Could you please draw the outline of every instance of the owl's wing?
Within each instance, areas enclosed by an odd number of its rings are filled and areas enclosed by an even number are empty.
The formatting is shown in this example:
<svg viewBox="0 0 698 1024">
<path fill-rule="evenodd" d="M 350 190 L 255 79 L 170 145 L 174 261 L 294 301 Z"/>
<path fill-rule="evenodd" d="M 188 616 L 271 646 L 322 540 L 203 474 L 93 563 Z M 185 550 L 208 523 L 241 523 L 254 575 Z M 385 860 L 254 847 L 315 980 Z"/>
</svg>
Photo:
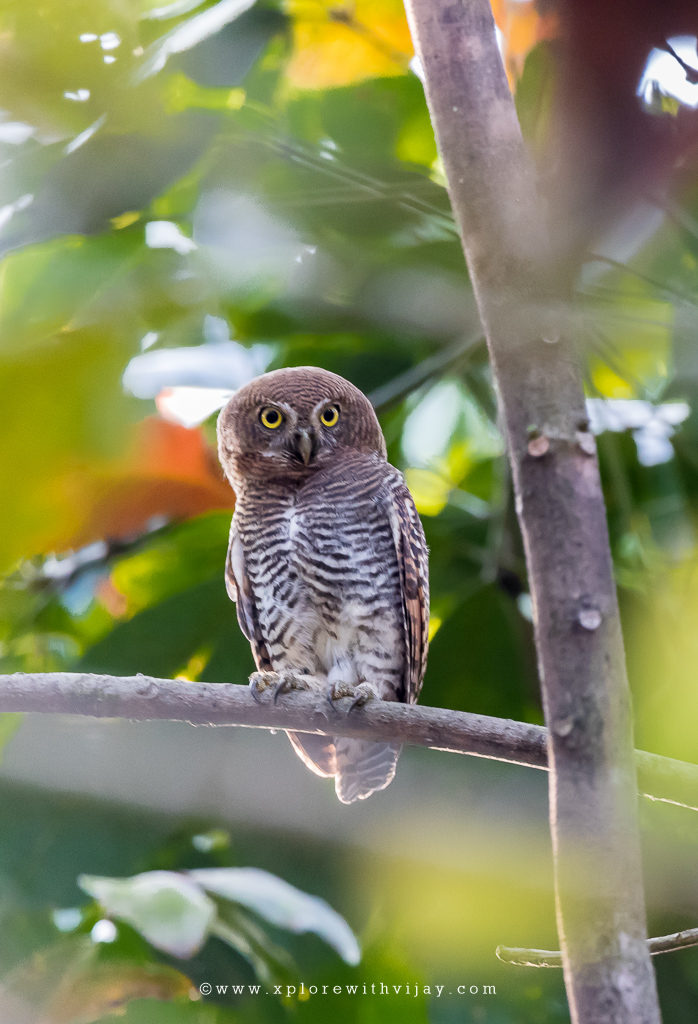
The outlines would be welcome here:
<svg viewBox="0 0 698 1024">
<path fill-rule="evenodd" d="M 225 581 L 228 595 L 236 604 L 237 615 L 240 628 L 250 642 L 256 666 L 261 671 L 272 671 L 272 664 L 261 631 L 250 581 L 246 569 L 243 549 L 234 518 L 231 527 L 225 569 Z M 296 752 L 310 770 L 323 777 L 330 777 L 336 773 L 335 746 L 332 738 L 318 735 L 301 735 L 289 732 L 288 736 Z"/>
<path fill-rule="evenodd" d="M 250 580 L 246 570 L 243 548 L 236 527 L 235 519 L 233 518 L 225 567 L 225 581 L 228 595 L 236 604 L 237 616 L 240 628 L 250 642 L 256 666 L 261 671 L 270 671 L 272 666 L 260 626 Z"/>
<path fill-rule="evenodd" d="M 411 495 L 401 476 L 400 480 L 390 493 L 389 512 L 400 574 L 406 641 L 407 665 L 405 675 L 405 702 L 412 703 L 418 699 L 425 671 L 428 645 L 429 608 L 428 550 L 422 526 Z"/>
</svg>

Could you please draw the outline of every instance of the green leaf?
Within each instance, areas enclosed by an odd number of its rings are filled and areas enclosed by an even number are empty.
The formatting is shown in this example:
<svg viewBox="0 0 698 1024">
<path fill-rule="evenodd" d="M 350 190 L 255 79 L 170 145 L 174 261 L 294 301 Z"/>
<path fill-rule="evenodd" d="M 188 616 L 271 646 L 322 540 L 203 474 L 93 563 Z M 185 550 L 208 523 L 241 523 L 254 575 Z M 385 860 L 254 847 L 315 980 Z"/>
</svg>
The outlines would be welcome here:
<svg viewBox="0 0 698 1024">
<path fill-rule="evenodd" d="M 171 56 L 188 50 L 217 33 L 223 28 L 253 6 L 256 0 L 219 0 L 219 2 L 179 24 L 150 47 L 137 74 L 137 81 L 142 81 L 162 70 Z"/>
<path fill-rule="evenodd" d="M 172 184 L 192 166 L 211 137 L 214 122 L 193 110 L 166 120 L 166 130 L 154 136 L 134 131 L 117 134 L 99 130 L 82 145 L 71 152 L 59 152 L 39 184 L 32 202 L 12 218 L 0 241 L 0 253 L 62 235 L 92 234 L 104 230 L 109 220 L 127 212 L 141 211 L 168 186 Z M 74 187 L 77 180 L 82 184 L 79 190 Z"/>
<path fill-rule="evenodd" d="M 117 589 L 126 599 L 130 612 L 140 611 L 201 583 L 209 583 L 213 579 L 221 581 L 230 528 L 230 512 L 211 512 L 171 527 L 152 537 L 136 552 L 120 559 L 112 570 L 112 580 Z"/>
<path fill-rule="evenodd" d="M 242 956 L 251 966 L 258 978 L 270 985 L 288 982 L 293 975 L 298 973 L 294 968 L 294 962 L 287 952 L 272 941 L 268 935 L 243 911 L 229 903 L 225 908 L 220 908 L 220 915 L 212 927 L 212 933 Z"/>
<path fill-rule="evenodd" d="M 321 898 L 307 894 L 272 874 L 256 868 L 210 868 L 191 871 L 189 875 L 209 891 L 252 910 L 271 924 L 297 934 L 311 932 L 317 935 L 334 948 L 346 963 L 353 965 L 360 963 L 361 954 L 357 940 L 346 921 Z"/>
<path fill-rule="evenodd" d="M 172 0 L 172 2 L 158 6 L 144 12 L 142 16 L 143 20 L 166 20 L 187 14 L 203 5 L 204 0 Z"/>
<path fill-rule="evenodd" d="M 524 719 L 531 713 L 531 701 L 537 690 L 536 670 L 531 626 L 523 617 L 511 597 L 494 584 L 479 588 L 450 614 L 436 634 L 430 649 L 424 696 L 424 702 L 483 714 Z M 438 689 L 435 695 L 430 685 L 431 678 Z"/>
<path fill-rule="evenodd" d="M 98 901 L 108 914 L 124 921 L 133 927 L 153 946 L 178 958 L 192 957 L 204 944 L 216 915 L 215 903 L 195 884 L 184 875 L 167 871 L 152 871 L 124 879 L 82 875 L 78 879 L 78 884 L 86 893 Z"/>
<path fill-rule="evenodd" d="M 118 623 L 115 628 L 86 652 L 79 663 L 80 670 L 118 674 L 145 673 L 167 678 L 179 673 L 196 653 L 223 645 L 226 652 L 225 664 L 219 666 L 223 676 L 215 681 L 244 682 L 252 667 L 249 644 L 240 631 L 236 621 L 234 607 L 227 596 L 221 574 L 206 582 L 189 588 L 145 609 L 127 621 Z"/>
<path fill-rule="evenodd" d="M 0 476 L 11 484 L 12 499 L 0 505 L 0 567 L 5 568 L 19 558 L 55 549 L 56 538 L 75 532 L 82 520 L 83 510 L 76 501 L 85 466 L 115 454 L 120 448 L 124 431 L 131 421 L 134 403 L 124 398 L 118 380 L 132 349 L 127 340 L 113 334 L 105 323 L 104 328 L 62 333 L 0 360 L 0 392 L 3 396 L 4 429 L 0 438 Z"/>
<path fill-rule="evenodd" d="M 542 150 L 550 129 L 557 85 L 556 76 L 556 56 L 550 44 L 543 42 L 533 48 L 526 59 L 524 69 L 516 90 L 516 107 L 523 134 L 531 146 L 537 150 Z"/>
</svg>

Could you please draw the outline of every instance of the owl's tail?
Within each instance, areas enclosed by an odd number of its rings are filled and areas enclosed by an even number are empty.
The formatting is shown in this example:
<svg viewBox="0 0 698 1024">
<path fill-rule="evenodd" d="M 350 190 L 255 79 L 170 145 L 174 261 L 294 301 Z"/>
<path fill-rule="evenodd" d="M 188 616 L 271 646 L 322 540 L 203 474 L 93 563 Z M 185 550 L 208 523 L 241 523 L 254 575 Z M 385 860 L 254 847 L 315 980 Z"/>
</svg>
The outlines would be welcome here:
<svg viewBox="0 0 698 1024">
<path fill-rule="evenodd" d="M 347 804 L 365 799 L 375 792 L 386 788 L 392 781 L 395 775 L 397 762 L 402 745 L 337 737 L 333 739 L 323 736 L 288 732 L 288 736 L 296 752 L 310 770 L 323 777 L 335 777 L 335 790 L 340 801 Z"/>
<path fill-rule="evenodd" d="M 375 792 L 386 788 L 392 781 L 395 775 L 397 762 L 401 751 L 401 744 L 396 744 L 335 737 L 335 756 L 336 762 L 335 787 L 337 796 L 341 802 L 348 804 L 365 799 Z"/>
</svg>

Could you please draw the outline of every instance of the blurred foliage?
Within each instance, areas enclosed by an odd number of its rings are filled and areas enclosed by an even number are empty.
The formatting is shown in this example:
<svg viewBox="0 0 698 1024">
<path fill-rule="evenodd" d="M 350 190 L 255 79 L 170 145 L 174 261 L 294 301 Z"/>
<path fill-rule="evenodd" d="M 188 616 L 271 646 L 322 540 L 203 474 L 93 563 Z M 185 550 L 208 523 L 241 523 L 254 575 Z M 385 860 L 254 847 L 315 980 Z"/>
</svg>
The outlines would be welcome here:
<svg viewBox="0 0 698 1024">
<path fill-rule="evenodd" d="M 113 878 L 83 875 L 78 878 L 79 888 L 95 898 L 105 914 L 131 926 L 156 949 L 179 959 L 189 959 L 199 952 L 209 936 L 216 936 L 246 959 L 259 979 L 267 985 L 289 984 L 297 968 L 283 950 L 275 948 L 269 937 L 260 925 L 258 920 L 293 933 L 315 933 L 339 954 L 346 963 L 356 965 L 361 958 L 358 943 L 346 922 L 324 901 L 304 893 L 270 873 L 252 868 L 202 868 L 185 874 L 168 871 L 145 872 L 129 878 Z"/>
<path fill-rule="evenodd" d="M 424 520 L 431 551 L 433 640 L 424 695 L 426 703 L 531 721 L 541 720 L 525 569 L 482 335 L 447 197 L 400 3 L 222 0 L 64 0 L 36 6 L 0 0 L 0 388 L 5 416 L 0 455 L 6 498 L 0 506 L 0 668 L 4 671 L 73 669 L 243 682 L 253 664 L 223 586 L 222 572 L 232 500 L 213 453 L 214 417 L 192 427 L 171 421 L 181 386 L 234 388 L 265 366 L 319 364 L 346 376 L 376 400 L 392 462 L 404 469 Z M 577 337 L 590 398 L 653 402 L 659 411 L 647 427 L 621 422 L 598 437 L 636 711 L 638 746 L 695 760 L 698 713 L 694 695 L 698 484 L 698 360 L 695 349 L 698 291 L 698 192 L 688 159 L 651 203 L 644 200 L 592 241 L 574 266 L 575 296 L 568 308 L 551 310 Z M 179 846 L 162 823 L 54 802 L 50 808 L 8 795 L 0 861 L 9 896 L 0 907 L 1 970 L 7 988 L 52 992 L 51 1021 L 106 1020 L 107 1007 L 123 1010 L 126 1023 L 324 1020 L 326 1005 L 313 998 L 190 1000 L 201 979 L 254 980 L 248 964 L 221 943 L 211 942 L 189 962 L 170 962 L 124 924 L 113 943 L 89 940 L 98 915 L 74 887 L 77 874 L 228 866 L 241 860 L 227 846 L 199 859 L 192 839 Z M 281 840 L 310 866 L 297 883 L 351 912 L 356 891 L 391 891 L 358 973 L 301 936 L 290 943 L 307 955 L 306 977 L 331 985 L 368 977 L 424 986 L 438 977 L 430 952 L 457 978 L 444 909 L 458 906 L 491 945 L 507 939 L 488 918 L 494 909 L 552 925 L 552 908 L 496 875 L 498 862 L 485 843 L 481 859 L 494 865 L 490 882 L 398 864 L 328 868 L 336 849 L 304 848 L 286 833 Z M 560 100 L 558 14 L 530 3 L 494 3 L 523 130 L 548 182 L 549 142 Z M 561 979 L 519 975 L 488 961 L 487 970 L 507 995 L 473 1010 L 473 1019 L 504 1024 L 565 1021 Z M 462 1020 L 462 1003 L 421 996 L 410 1000 L 344 999 L 333 1005 L 338 1020 Z M 676 1022 L 698 989 L 691 953 L 667 970 L 666 1003 Z M 268 836 L 252 836 L 245 851 L 249 864 L 263 864 Z M 663 418 L 662 403 L 687 403 L 684 422 Z M 56 924 L 51 909 L 77 907 L 74 927 Z M 0 721 L 0 743 L 11 741 L 18 719 Z M 686 924 L 695 924 L 698 896 L 686 898 Z M 397 870 L 411 894 L 389 889 Z"/>
</svg>

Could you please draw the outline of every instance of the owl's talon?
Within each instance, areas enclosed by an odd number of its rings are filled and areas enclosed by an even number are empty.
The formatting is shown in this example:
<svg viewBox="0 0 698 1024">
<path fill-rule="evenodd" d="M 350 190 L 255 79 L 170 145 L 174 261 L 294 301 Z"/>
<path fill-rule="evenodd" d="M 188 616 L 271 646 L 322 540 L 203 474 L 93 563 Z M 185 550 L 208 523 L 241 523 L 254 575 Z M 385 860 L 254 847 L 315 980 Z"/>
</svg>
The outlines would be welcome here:
<svg viewBox="0 0 698 1024">
<path fill-rule="evenodd" d="M 347 714 L 350 714 L 355 708 L 363 706 L 370 701 L 378 699 L 378 695 L 375 689 L 368 683 L 364 682 L 357 685 L 354 690 L 354 699 L 349 707 Z"/>
<path fill-rule="evenodd" d="M 289 669 L 278 674 L 273 696 L 273 703 L 277 703 L 279 697 L 284 694 L 296 690 L 306 690 L 310 688 L 307 678 L 300 674 Z"/>
<path fill-rule="evenodd" d="M 278 683 L 279 677 L 278 673 L 267 671 L 258 671 L 253 673 L 249 678 L 249 686 L 252 697 L 257 703 L 261 703 L 261 694 L 273 684 Z"/>
<path fill-rule="evenodd" d="M 335 702 L 345 697 L 352 697 L 353 699 L 347 713 L 350 713 L 355 707 L 359 707 L 378 696 L 374 688 L 368 683 L 363 682 L 355 685 L 348 683 L 341 683 L 331 684 L 327 687 L 326 694 L 327 700 L 334 711 L 337 710 Z"/>
<path fill-rule="evenodd" d="M 337 711 L 335 703 L 338 700 L 348 696 L 353 696 L 354 692 L 354 688 L 351 684 L 340 682 L 328 683 L 325 692 L 326 698 L 333 711 Z"/>
</svg>

